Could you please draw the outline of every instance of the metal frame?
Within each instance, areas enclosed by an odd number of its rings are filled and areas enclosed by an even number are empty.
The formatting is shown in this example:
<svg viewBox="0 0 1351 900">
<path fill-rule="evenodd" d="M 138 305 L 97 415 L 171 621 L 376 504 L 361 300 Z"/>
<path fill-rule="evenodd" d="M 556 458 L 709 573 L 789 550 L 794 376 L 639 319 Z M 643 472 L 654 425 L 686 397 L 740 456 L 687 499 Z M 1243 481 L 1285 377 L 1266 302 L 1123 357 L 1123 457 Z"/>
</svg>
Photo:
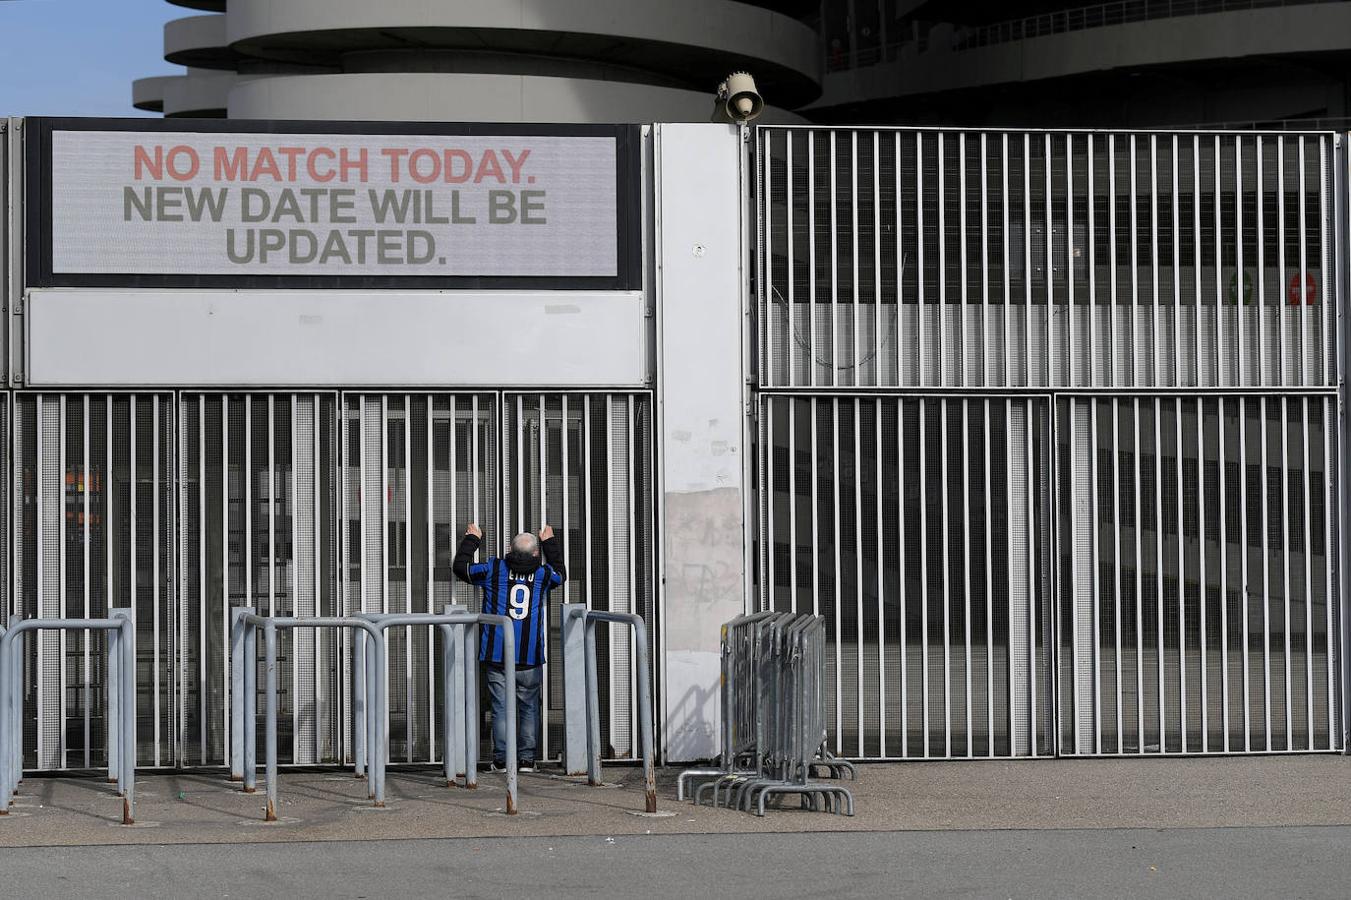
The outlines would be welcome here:
<svg viewBox="0 0 1351 900">
<path fill-rule="evenodd" d="M 649 681 L 649 643 L 645 622 L 636 614 L 589 610 L 584 604 L 564 604 L 562 610 L 566 702 L 565 707 L 566 730 L 565 771 L 571 774 L 580 768 L 577 762 L 584 745 L 588 785 L 601 786 L 601 762 L 600 715 L 595 628 L 600 622 L 632 627 L 637 675 L 638 727 L 642 748 L 646 813 L 657 812 L 651 687 Z"/>
<path fill-rule="evenodd" d="M 22 777 L 23 692 L 22 637 L 27 632 L 108 631 L 107 651 L 109 680 L 108 776 L 110 782 L 115 782 L 123 800 L 122 825 L 135 825 L 135 779 L 137 726 L 136 639 L 134 609 L 113 609 L 107 618 L 11 618 L 8 630 L 0 630 L 0 794 L 0 815 L 8 815 L 13 796 Z"/>
</svg>

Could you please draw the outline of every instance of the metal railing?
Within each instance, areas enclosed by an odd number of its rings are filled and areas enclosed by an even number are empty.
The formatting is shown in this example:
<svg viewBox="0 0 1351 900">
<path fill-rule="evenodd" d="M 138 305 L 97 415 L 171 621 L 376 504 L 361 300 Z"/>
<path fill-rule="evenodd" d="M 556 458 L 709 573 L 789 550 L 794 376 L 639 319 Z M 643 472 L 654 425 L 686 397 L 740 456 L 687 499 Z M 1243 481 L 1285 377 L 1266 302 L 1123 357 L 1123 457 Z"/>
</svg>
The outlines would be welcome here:
<svg viewBox="0 0 1351 900">
<path fill-rule="evenodd" d="M 444 614 L 365 614 L 349 617 L 266 617 L 247 607 L 232 608 L 231 647 L 232 698 L 231 713 L 231 780 L 242 782 L 244 793 L 256 791 L 257 631 L 263 630 L 265 647 L 265 774 L 267 797 L 264 821 L 277 822 L 278 797 L 276 632 L 282 630 L 325 628 L 350 629 L 355 634 L 354 682 L 362 689 L 354 694 L 354 772 L 367 778 L 369 798 L 375 807 L 384 807 L 387 752 L 386 717 L 388 690 L 385 661 L 389 655 L 387 630 L 393 627 L 436 627 L 443 633 L 443 678 L 444 771 L 447 785 L 452 787 L 458 771 L 463 771 L 466 788 L 476 788 L 478 753 L 478 691 L 476 653 L 481 625 L 499 625 L 504 633 L 504 666 L 507 679 L 507 815 L 515 815 L 518 809 L 516 742 L 516 708 L 515 636 L 511 621 L 503 616 L 471 613 L 450 605 Z M 459 727 L 463 749 L 457 752 L 454 731 Z"/>
<path fill-rule="evenodd" d="M 825 747 L 826 725 L 824 708 L 825 622 L 822 616 L 767 612 L 739 616 L 722 626 L 722 721 L 720 767 L 685 770 L 677 780 L 678 799 L 685 799 L 687 782 L 703 779 L 693 795 L 697 804 L 708 792 L 713 803 L 765 815 L 770 796 L 797 795 L 805 808 L 853 815 L 853 796 L 845 787 L 811 781 L 818 768 L 835 777 L 856 775 L 853 764 L 833 757 Z"/>
<path fill-rule="evenodd" d="M 136 705 L 136 641 L 134 615 L 132 609 L 113 609 L 106 618 L 69 619 L 63 618 L 39 618 L 23 620 L 11 616 L 9 630 L 0 630 L 0 815 L 8 815 L 14 794 L 22 778 L 23 742 L 23 634 L 45 630 L 108 632 L 107 653 L 108 725 L 107 729 L 108 781 L 116 783 L 123 802 L 122 825 L 134 825 L 135 821 Z"/>
<path fill-rule="evenodd" d="M 1117 0 L 1117 1 L 1051 12 L 968 28 L 954 25 L 948 46 L 952 50 L 963 51 L 1070 32 L 1159 19 L 1275 7 L 1345 2 L 1345 0 Z M 917 54 L 927 52 L 933 45 L 933 34 L 927 32 L 872 47 L 828 52 L 826 63 L 827 71 L 840 71 L 874 65 L 885 59 L 894 59 L 903 48 L 912 47 Z"/>
<path fill-rule="evenodd" d="M 588 610 L 584 604 L 564 604 L 562 613 L 564 658 L 566 731 L 565 769 L 568 774 L 581 774 L 584 764 L 589 785 L 601 785 L 601 758 L 600 719 L 595 628 L 601 622 L 628 626 L 633 629 L 640 737 L 644 768 L 645 812 L 657 812 L 651 688 L 649 676 L 649 649 L 646 623 L 636 614 Z"/>
</svg>

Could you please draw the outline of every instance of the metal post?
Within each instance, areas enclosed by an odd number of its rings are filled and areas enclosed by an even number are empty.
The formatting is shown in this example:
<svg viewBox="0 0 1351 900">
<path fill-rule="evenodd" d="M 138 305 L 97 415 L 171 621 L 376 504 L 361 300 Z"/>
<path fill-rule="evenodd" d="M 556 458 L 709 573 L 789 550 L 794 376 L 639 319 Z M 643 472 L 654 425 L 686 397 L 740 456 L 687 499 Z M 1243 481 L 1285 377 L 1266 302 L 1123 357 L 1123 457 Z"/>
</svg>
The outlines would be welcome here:
<svg viewBox="0 0 1351 900">
<path fill-rule="evenodd" d="M 467 671 L 477 665 L 475 646 L 466 643 L 468 625 L 451 626 L 452 640 L 450 644 L 450 671 L 452 694 L 447 694 L 446 702 L 450 704 L 454 716 L 453 727 L 461 739 L 454 741 L 454 766 L 450 774 L 451 779 L 467 772 L 467 743 L 472 738 L 477 739 L 477 732 L 471 732 L 468 726 L 466 699 Z M 470 612 L 468 608 L 458 604 L 447 604 L 444 610 L 447 615 L 464 615 Z"/>
<path fill-rule="evenodd" d="M 363 630 L 359 642 L 362 646 L 365 659 L 364 670 L 365 715 L 364 726 L 366 753 L 366 771 L 368 786 L 368 799 L 375 800 L 378 789 L 377 780 L 382 777 L 375 759 L 383 756 L 384 748 L 379 725 L 383 722 L 382 710 L 384 697 L 379 690 L 379 676 L 383 670 L 376 665 L 378 656 L 375 648 L 376 640 Z"/>
<path fill-rule="evenodd" d="M 565 711 L 565 746 L 564 765 L 566 775 L 580 775 L 586 770 L 588 747 L 588 708 L 587 653 L 585 637 L 586 604 L 563 604 L 562 616 Z"/>
<path fill-rule="evenodd" d="M 11 654 L 11 685 L 9 699 L 9 730 L 13 738 L 12 783 L 16 789 L 23 779 L 22 712 L 22 702 L 24 686 L 24 655 L 20 641 L 17 650 Z M 16 614 L 11 619 L 11 630 L 22 620 L 22 616 Z"/>
<path fill-rule="evenodd" d="M 13 775 L 12 752 L 10 745 L 14 737 L 13 719 L 10 708 L 13 703 L 12 694 L 13 667 L 9 659 L 14 652 L 14 639 L 8 632 L 0 631 L 0 723 L 6 727 L 0 728 L 0 816 L 8 815 L 10 802 L 13 790 L 11 780 Z M 11 616 L 11 631 L 14 624 Z"/>
<path fill-rule="evenodd" d="M 230 610 L 230 719 L 231 723 L 230 738 L 230 782 L 240 782 L 244 781 L 244 730 L 243 723 L 245 703 L 244 698 L 245 691 L 246 639 L 247 626 L 242 617 L 253 610 L 246 607 L 235 607 Z"/>
<path fill-rule="evenodd" d="M 252 793 L 256 791 L 256 695 L 257 627 L 255 623 L 246 623 L 244 642 L 244 688 L 242 729 L 244 770 L 243 775 L 243 793 Z"/>
<path fill-rule="evenodd" d="M 592 786 L 601 786 L 600 769 L 600 738 L 599 719 L 598 680 L 594 626 L 594 622 L 584 620 L 585 674 L 586 691 L 587 751 L 587 766 L 588 784 Z"/>
<path fill-rule="evenodd" d="M 367 697 L 370 691 L 366 676 L 365 657 L 366 640 L 363 632 L 359 632 L 352 640 L 353 668 L 353 731 L 354 753 L 354 775 L 358 778 L 365 777 L 367 768 L 367 737 L 366 732 L 369 725 L 367 710 Z"/>
<path fill-rule="evenodd" d="M 123 794 L 122 774 L 120 766 L 121 732 L 121 691 L 120 680 L 122 665 L 119 629 L 107 632 L 107 703 L 105 717 L 105 727 L 107 738 L 107 783 L 118 784 L 118 795 Z"/>
<path fill-rule="evenodd" d="M 265 822 L 277 822 L 276 807 L 278 790 L 277 785 L 277 710 L 278 703 L 277 692 L 277 640 L 275 623 L 269 622 L 265 628 L 265 712 L 266 716 L 265 749 L 266 781 L 267 798 L 266 803 Z"/>
<path fill-rule="evenodd" d="M 136 665 L 136 641 L 134 608 L 110 610 L 110 619 L 122 619 L 121 632 L 118 642 L 122 657 L 122 676 L 120 680 L 122 694 L 120 735 L 122 742 L 120 758 L 122 778 L 123 816 L 122 825 L 133 825 L 135 818 L 135 769 L 137 758 Z"/>
<path fill-rule="evenodd" d="M 455 729 L 455 697 L 454 660 L 460 655 L 456 652 L 455 639 L 456 626 L 443 625 L 439 629 L 442 638 L 441 661 L 443 692 L 442 715 L 442 742 L 443 774 L 447 787 L 455 787 L 456 770 Z M 446 610 L 448 614 L 452 607 L 447 605 Z"/>
<path fill-rule="evenodd" d="M 633 622 L 635 636 L 640 724 L 640 732 L 644 762 L 645 808 L 647 813 L 655 813 L 657 809 L 653 740 L 652 702 L 649 681 L 647 633 L 645 626 L 639 619 Z"/>
<path fill-rule="evenodd" d="M 464 713 L 466 722 L 464 747 L 465 751 L 465 788 L 471 789 L 477 788 L 477 775 L 478 757 L 481 734 L 481 717 L 478 704 L 479 700 L 477 653 L 480 636 L 480 626 L 476 624 L 465 628 L 463 649 Z"/>
</svg>

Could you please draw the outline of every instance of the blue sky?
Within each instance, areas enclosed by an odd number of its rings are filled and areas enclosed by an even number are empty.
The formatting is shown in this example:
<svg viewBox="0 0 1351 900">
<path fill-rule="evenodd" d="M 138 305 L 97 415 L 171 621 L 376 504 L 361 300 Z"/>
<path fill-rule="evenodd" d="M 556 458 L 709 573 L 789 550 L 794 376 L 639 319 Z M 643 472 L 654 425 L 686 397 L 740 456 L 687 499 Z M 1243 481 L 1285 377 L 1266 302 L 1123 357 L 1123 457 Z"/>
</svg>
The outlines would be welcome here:
<svg viewBox="0 0 1351 900">
<path fill-rule="evenodd" d="M 127 116 L 146 115 L 131 107 L 131 82 L 140 77 L 171 73 L 178 69 L 163 61 L 162 26 L 168 20 L 196 14 L 191 10 L 174 6 L 162 0 L 0 0 L 0 115 L 30 115 Z"/>
</svg>

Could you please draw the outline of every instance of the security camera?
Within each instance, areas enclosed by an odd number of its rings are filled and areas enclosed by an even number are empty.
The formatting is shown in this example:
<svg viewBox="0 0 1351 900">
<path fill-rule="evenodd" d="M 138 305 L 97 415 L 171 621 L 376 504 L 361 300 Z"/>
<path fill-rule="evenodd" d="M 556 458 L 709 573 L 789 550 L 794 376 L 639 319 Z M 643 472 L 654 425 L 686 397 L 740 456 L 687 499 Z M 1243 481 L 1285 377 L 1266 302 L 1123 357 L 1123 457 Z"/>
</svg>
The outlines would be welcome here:
<svg viewBox="0 0 1351 900">
<path fill-rule="evenodd" d="M 764 108 L 764 100 L 758 91 L 753 77 L 747 72 L 734 72 L 719 86 L 717 96 L 718 112 L 724 114 L 730 121 L 740 123 L 749 122 L 760 116 Z"/>
</svg>

